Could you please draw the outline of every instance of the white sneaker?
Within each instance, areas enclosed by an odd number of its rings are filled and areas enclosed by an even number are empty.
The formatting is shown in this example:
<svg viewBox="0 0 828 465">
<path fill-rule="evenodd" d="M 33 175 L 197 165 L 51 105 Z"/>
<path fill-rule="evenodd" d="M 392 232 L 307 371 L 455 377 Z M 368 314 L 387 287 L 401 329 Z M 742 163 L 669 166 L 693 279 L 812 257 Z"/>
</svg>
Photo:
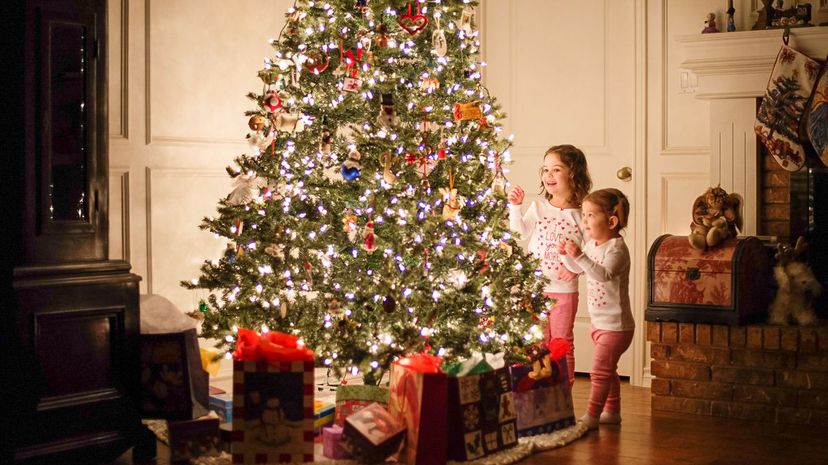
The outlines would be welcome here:
<svg viewBox="0 0 828 465">
<path fill-rule="evenodd" d="M 581 417 L 578 421 L 586 426 L 588 430 L 593 430 L 598 428 L 599 424 L 599 418 L 593 417 L 586 414 Z"/>
<path fill-rule="evenodd" d="M 602 412 L 599 419 L 599 423 L 604 424 L 621 424 L 621 417 L 619 413 Z"/>
</svg>

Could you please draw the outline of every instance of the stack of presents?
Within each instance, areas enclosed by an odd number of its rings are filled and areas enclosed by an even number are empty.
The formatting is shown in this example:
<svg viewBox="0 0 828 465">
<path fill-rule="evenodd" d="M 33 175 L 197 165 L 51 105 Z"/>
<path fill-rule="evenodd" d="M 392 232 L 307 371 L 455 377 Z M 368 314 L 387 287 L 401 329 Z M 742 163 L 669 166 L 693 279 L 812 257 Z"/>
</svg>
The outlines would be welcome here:
<svg viewBox="0 0 828 465">
<path fill-rule="evenodd" d="M 379 463 L 389 459 L 414 465 L 476 460 L 517 445 L 520 437 L 552 432 L 575 424 L 570 386 L 567 377 L 565 353 L 569 345 L 558 339 L 544 347 L 543 356 L 532 365 L 506 366 L 501 356 L 479 355 L 461 363 L 447 364 L 433 355 L 415 354 L 393 363 L 388 386 L 339 384 L 331 398 L 314 399 L 319 388 L 314 377 L 314 352 L 298 344 L 296 337 L 276 332 L 260 333 L 240 328 L 234 354 L 233 395 L 208 386 L 208 375 L 202 368 L 195 331 L 144 336 L 142 360 L 146 373 L 141 405 L 145 417 L 167 419 L 172 462 L 184 461 L 206 455 L 219 455 L 224 445 L 235 463 L 314 462 L 314 454 L 320 459 L 350 459 L 365 463 Z"/>
</svg>

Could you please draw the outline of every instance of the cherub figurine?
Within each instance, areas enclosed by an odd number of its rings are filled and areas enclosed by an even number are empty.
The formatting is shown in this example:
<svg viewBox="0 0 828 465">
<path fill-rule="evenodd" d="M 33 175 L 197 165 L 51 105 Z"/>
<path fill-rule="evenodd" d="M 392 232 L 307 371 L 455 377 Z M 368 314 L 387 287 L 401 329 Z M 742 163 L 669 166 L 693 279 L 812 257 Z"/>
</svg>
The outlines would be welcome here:
<svg viewBox="0 0 828 465">
<path fill-rule="evenodd" d="M 715 33 L 719 32 L 716 25 L 716 20 L 715 22 L 716 17 L 715 13 L 711 12 L 706 15 L 706 22 L 705 20 L 706 27 L 702 31 L 702 33 Z"/>
<path fill-rule="evenodd" d="M 737 230 L 741 229 L 742 223 L 739 213 L 742 199 L 736 194 L 729 194 L 720 186 L 710 188 L 695 200 L 692 210 L 692 222 L 690 226 L 691 231 L 689 237 L 690 245 L 699 250 L 704 250 L 709 247 L 714 247 L 726 239 L 737 235 Z"/>
</svg>

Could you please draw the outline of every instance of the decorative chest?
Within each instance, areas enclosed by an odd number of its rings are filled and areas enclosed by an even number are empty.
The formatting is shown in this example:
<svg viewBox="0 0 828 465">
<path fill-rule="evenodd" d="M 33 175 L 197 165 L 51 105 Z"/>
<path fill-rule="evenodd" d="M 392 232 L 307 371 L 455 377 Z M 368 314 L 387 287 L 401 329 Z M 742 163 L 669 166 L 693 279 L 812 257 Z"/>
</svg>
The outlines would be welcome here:
<svg viewBox="0 0 828 465">
<path fill-rule="evenodd" d="M 652 245 L 648 255 L 648 304 L 644 318 L 649 321 L 673 321 L 737 325 L 766 318 L 770 295 L 771 272 L 769 254 L 759 239 L 755 237 L 740 237 L 729 239 L 718 246 L 704 251 L 697 250 L 691 247 L 686 236 L 661 235 Z"/>
</svg>

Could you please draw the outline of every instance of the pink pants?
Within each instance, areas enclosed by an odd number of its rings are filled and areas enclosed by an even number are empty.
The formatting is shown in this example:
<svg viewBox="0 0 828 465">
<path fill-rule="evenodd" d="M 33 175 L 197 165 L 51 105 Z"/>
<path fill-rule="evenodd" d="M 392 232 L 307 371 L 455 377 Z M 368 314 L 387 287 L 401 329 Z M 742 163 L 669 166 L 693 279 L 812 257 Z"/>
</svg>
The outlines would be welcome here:
<svg viewBox="0 0 828 465">
<path fill-rule="evenodd" d="M 600 330 L 593 327 L 591 333 L 595 348 L 591 374 L 591 387 L 587 410 L 589 416 L 597 418 L 603 411 L 620 414 L 620 382 L 617 372 L 617 365 L 621 355 L 625 352 L 632 342 L 634 331 L 614 331 Z"/>
<path fill-rule="evenodd" d="M 545 338 L 547 342 L 555 338 L 562 338 L 566 340 L 570 343 L 571 347 L 566 355 L 568 372 L 570 384 L 574 384 L 574 368 L 575 364 L 574 355 L 574 337 L 573 333 L 574 321 L 577 312 L 579 295 L 576 291 L 575 293 L 546 293 L 545 296 L 556 299 L 556 304 L 550 311 L 548 317 L 548 323 L 545 329 Z"/>
</svg>

